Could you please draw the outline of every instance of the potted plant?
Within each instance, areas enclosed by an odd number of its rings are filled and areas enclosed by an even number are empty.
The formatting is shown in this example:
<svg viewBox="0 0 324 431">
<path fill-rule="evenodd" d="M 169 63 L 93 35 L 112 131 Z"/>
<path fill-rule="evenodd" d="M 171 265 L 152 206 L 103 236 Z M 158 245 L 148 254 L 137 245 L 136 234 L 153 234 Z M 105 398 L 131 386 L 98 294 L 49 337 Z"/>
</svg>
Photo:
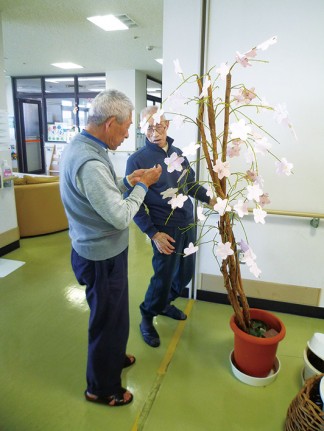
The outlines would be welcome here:
<svg viewBox="0 0 324 431">
<path fill-rule="evenodd" d="M 199 230 L 197 241 L 184 250 L 184 258 L 188 255 L 196 252 L 207 231 L 214 229 L 218 230 L 212 241 L 212 251 L 220 268 L 230 303 L 234 311 L 230 324 L 235 334 L 234 349 L 234 359 L 241 371 L 260 377 L 266 376 L 270 371 L 274 362 L 278 343 L 285 335 L 285 326 L 273 314 L 250 308 L 244 291 L 240 267 L 240 263 L 245 263 L 256 278 L 261 272 L 256 263 L 256 257 L 246 237 L 238 242 L 234 234 L 234 228 L 237 223 L 243 226 L 243 219 L 252 211 L 255 223 L 264 224 L 267 213 L 264 208 L 270 201 L 268 195 L 264 190 L 263 179 L 259 171 L 258 156 L 270 156 L 275 159 L 276 174 L 291 175 L 293 165 L 284 158 L 280 159 L 270 151 L 271 140 L 277 141 L 248 113 L 253 109 L 259 112 L 263 110 L 273 111 L 278 122 L 288 126 L 294 132 L 284 105 L 271 106 L 260 98 L 254 88 L 249 89 L 243 84 L 232 84 L 232 74 L 235 67 L 250 67 L 254 61 L 265 61 L 256 59 L 258 54 L 277 42 L 277 38 L 273 37 L 243 54 L 237 52 L 235 60 L 231 66 L 223 63 L 218 68 L 214 67 L 202 76 L 195 75 L 185 78 L 178 60 L 174 61 L 175 71 L 181 78 L 181 82 L 176 89 L 164 102 L 159 112 L 154 115 L 154 119 L 157 124 L 162 113 L 170 114 L 174 123 L 190 122 L 196 125 L 199 131 L 199 140 L 182 149 L 184 155 L 196 155 L 194 162 L 204 163 L 207 173 L 207 179 L 200 182 L 208 187 L 208 193 L 218 201 L 212 209 L 197 207 L 197 223 Z M 186 181 L 188 171 L 184 170 L 179 180 L 179 187 L 164 192 L 164 197 L 169 198 L 173 209 L 181 205 L 185 197 L 183 191 L 190 186 Z M 181 93 L 182 85 L 197 82 L 198 90 L 197 94 L 185 100 Z M 178 109 L 167 107 L 182 106 L 191 103 L 197 104 L 197 118 L 191 118 Z M 175 153 L 165 160 L 170 171 L 183 169 L 181 165 L 181 158 Z M 269 360 L 256 358 L 257 369 L 253 370 L 251 366 L 252 358 L 265 350 L 271 355 Z M 218 222 L 208 224 L 209 216 L 217 214 Z M 252 353 L 248 352 L 245 343 L 252 341 Z M 224 97 L 220 95 L 221 82 L 225 82 Z M 243 157 L 245 151 L 245 168 L 239 170 Z M 235 168 L 230 166 L 236 158 Z M 256 329 L 262 321 L 263 326 Z"/>
</svg>

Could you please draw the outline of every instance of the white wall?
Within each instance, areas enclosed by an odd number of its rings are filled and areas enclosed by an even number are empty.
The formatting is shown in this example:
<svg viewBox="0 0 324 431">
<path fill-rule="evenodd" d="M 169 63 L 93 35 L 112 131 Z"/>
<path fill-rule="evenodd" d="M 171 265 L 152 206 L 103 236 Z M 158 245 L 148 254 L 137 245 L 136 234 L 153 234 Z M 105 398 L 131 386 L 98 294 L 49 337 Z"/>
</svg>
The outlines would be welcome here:
<svg viewBox="0 0 324 431">
<path fill-rule="evenodd" d="M 200 64 L 201 31 L 200 30 L 202 15 L 201 1 L 169 0 L 164 0 L 163 59 L 162 100 L 164 100 L 178 87 L 182 80 L 175 72 L 173 60 L 178 59 L 184 74 L 189 76 L 198 72 L 199 74 Z M 172 121 L 170 121 L 169 135 L 175 139 L 175 145 L 180 148 L 190 144 L 190 142 L 197 139 L 197 128 L 189 123 L 179 129 L 175 127 Z M 184 97 L 189 97 L 197 93 L 197 85 L 193 83 L 181 87 L 180 91 Z M 187 115 L 194 118 L 196 114 L 194 107 L 190 106 L 183 111 Z M 170 107 L 167 103 L 164 107 L 167 118 L 172 120 L 173 116 L 170 113 Z"/>
<path fill-rule="evenodd" d="M 278 43 L 264 52 L 263 59 L 270 60 L 269 64 L 259 63 L 245 69 L 235 68 L 233 82 L 244 82 L 248 88 L 255 86 L 257 92 L 272 104 L 285 102 L 298 137 L 296 142 L 289 130 L 274 123 L 271 114 L 263 118 L 262 123 L 281 143 L 273 144 L 273 151 L 281 157 L 285 157 L 294 164 L 294 175 L 280 179 L 275 176 L 273 167 L 261 162 L 261 172 L 265 180 L 265 189 L 270 195 L 271 203 L 268 207 L 272 209 L 324 213 L 322 168 L 324 157 L 324 148 L 321 142 L 324 131 L 322 100 L 324 92 L 322 42 L 324 38 L 324 4 L 322 0 L 287 0 L 283 1 L 235 0 L 210 0 L 206 70 L 225 61 L 232 63 L 236 51 L 245 52 L 274 35 L 278 35 Z M 324 306 L 323 232 L 324 219 L 317 230 L 310 226 L 310 219 L 275 216 L 267 216 L 265 225 L 255 224 L 249 217 L 245 225 L 250 244 L 257 256 L 257 262 L 262 271 L 261 280 L 323 289 L 320 306 Z M 164 33 L 164 48 L 163 85 L 165 98 L 177 85 L 171 61 L 178 57 L 186 75 L 195 71 L 199 74 L 199 26 L 197 10 L 202 1 L 193 2 L 165 0 Z M 210 244 L 201 245 L 197 258 L 198 273 L 220 274 L 212 254 Z M 171 132 L 180 140 L 183 136 L 187 142 L 196 139 L 196 131 L 187 129 L 182 132 Z M 243 277 L 248 278 L 254 277 L 242 265 Z M 238 229 L 237 240 L 244 236 Z"/>
<path fill-rule="evenodd" d="M 107 71 L 106 74 L 107 79 L 106 84 L 106 89 L 116 89 L 123 92 L 130 98 L 134 105 L 133 122 L 129 130 L 129 138 L 123 142 L 121 146 L 115 151 L 110 153 L 110 157 L 114 166 L 117 177 L 123 177 L 125 173 L 127 159 L 132 152 L 136 150 L 136 130 L 139 124 L 139 118 L 140 112 L 146 105 L 146 74 L 137 70 L 122 70 L 120 71 Z"/>
<path fill-rule="evenodd" d="M 0 248 L 4 247 L 18 240 L 19 238 L 17 224 L 16 209 L 15 205 L 14 190 L 11 182 L 11 187 L 0 189 Z M 6 160 L 11 167 L 11 158 L 8 119 L 8 114 L 6 98 L 6 91 L 4 71 L 2 35 L 1 18 L 0 21 L 0 166 L 2 167 L 3 160 Z"/>
</svg>

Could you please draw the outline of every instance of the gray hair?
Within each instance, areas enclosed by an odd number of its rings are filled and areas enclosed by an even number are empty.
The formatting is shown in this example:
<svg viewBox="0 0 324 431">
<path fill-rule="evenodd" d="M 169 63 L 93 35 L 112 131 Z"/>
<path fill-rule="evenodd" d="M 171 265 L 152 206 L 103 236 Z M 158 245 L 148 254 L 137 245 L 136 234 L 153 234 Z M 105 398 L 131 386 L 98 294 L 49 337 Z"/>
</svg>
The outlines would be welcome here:
<svg viewBox="0 0 324 431">
<path fill-rule="evenodd" d="M 117 90 L 110 89 L 100 92 L 94 99 L 92 103 L 89 111 L 88 122 L 90 124 L 94 124 L 98 126 L 105 122 L 108 118 L 115 117 L 118 123 L 122 123 L 128 119 L 134 109 L 133 103 L 131 101 L 125 94 Z"/>
<path fill-rule="evenodd" d="M 140 114 L 140 120 L 142 120 L 146 118 L 147 117 L 151 117 L 158 111 L 159 107 L 155 105 L 151 105 L 153 106 L 150 106 L 143 108 Z M 165 116 L 163 115 L 162 114 L 162 119 L 165 120 Z"/>
</svg>

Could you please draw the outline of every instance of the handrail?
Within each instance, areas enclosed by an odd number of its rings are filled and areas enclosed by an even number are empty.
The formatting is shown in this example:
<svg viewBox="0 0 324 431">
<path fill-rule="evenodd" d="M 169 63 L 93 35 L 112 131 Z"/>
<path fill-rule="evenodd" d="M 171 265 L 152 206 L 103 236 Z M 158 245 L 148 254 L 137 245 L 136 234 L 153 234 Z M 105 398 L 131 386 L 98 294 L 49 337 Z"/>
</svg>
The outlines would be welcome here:
<svg viewBox="0 0 324 431">
<path fill-rule="evenodd" d="M 292 211 L 280 210 L 265 209 L 267 213 L 267 214 L 278 215 L 295 217 L 314 218 L 322 219 L 324 218 L 324 214 L 317 213 L 303 212 Z M 253 209 L 249 208 L 248 211 L 253 213 Z"/>
<path fill-rule="evenodd" d="M 269 209 L 271 210 L 266 210 L 267 214 L 279 215 L 288 216 L 298 217 L 313 218 L 320 218 L 318 219 L 324 218 L 324 214 L 317 213 L 303 212 L 290 211 L 278 210 L 273 210 Z"/>
</svg>

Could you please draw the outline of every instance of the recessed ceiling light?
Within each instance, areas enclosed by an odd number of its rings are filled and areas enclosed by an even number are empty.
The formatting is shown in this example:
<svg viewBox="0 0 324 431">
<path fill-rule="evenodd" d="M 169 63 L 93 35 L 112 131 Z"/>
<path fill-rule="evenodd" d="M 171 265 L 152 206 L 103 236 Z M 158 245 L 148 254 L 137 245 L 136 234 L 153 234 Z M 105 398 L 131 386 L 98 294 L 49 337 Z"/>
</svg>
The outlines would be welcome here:
<svg viewBox="0 0 324 431">
<path fill-rule="evenodd" d="M 128 26 L 126 25 L 113 15 L 105 15 L 103 16 L 99 16 L 87 17 L 87 19 L 104 30 L 106 31 L 127 30 Z"/>
<path fill-rule="evenodd" d="M 163 65 L 163 59 L 161 58 L 160 59 L 156 59 L 154 60 L 161 64 Z"/>
<path fill-rule="evenodd" d="M 66 69 L 78 69 L 83 68 L 83 66 L 68 62 L 66 63 L 54 63 L 50 65 L 52 65 L 59 68 Z"/>
</svg>

